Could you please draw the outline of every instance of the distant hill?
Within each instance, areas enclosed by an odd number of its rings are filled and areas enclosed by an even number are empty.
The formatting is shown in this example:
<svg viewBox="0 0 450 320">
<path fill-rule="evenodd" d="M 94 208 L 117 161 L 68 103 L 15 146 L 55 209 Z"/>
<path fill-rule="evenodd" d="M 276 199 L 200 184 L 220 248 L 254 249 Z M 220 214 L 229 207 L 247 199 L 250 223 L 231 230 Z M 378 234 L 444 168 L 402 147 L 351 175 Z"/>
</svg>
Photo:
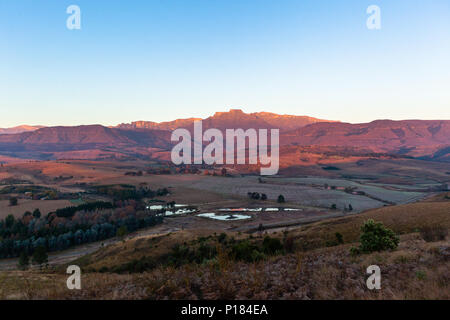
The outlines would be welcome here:
<svg viewBox="0 0 450 320">
<path fill-rule="evenodd" d="M 36 145 L 53 144 L 67 145 L 86 144 L 113 144 L 130 143 L 130 141 L 120 135 L 114 130 L 98 125 L 91 125 L 87 126 L 62 127 L 49 127 L 30 132 L 25 132 L 18 134 L 0 136 L 0 143 L 11 143 Z"/>
<path fill-rule="evenodd" d="M 389 152 L 414 156 L 423 156 L 427 154 L 433 154 L 439 150 L 442 150 L 438 157 L 443 157 L 449 150 L 444 148 L 450 145 L 450 120 L 406 120 L 402 121 L 382 120 L 378 120 L 369 123 L 361 124 L 337 123 L 320 123 L 314 124 L 283 134 L 280 138 L 281 143 L 285 145 L 313 146 L 339 146 L 367 148 L 377 152 Z"/>
<path fill-rule="evenodd" d="M 4 155 L 41 159 L 54 158 L 54 154 L 58 153 L 59 157 L 66 158 L 64 152 L 80 151 L 84 150 L 90 154 L 95 154 L 94 150 L 104 150 L 116 153 L 130 153 L 130 149 L 139 147 L 160 148 L 167 150 L 170 148 L 170 132 L 158 130 L 126 130 L 114 128 L 109 128 L 99 125 L 90 125 L 86 126 L 66 127 L 52 127 L 44 128 L 31 132 L 25 132 L 17 134 L 0 135 L 0 153 Z M 139 151 L 134 151 L 130 154 L 136 155 L 139 155 Z"/>
<path fill-rule="evenodd" d="M 0 128 L 0 135 L 3 134 L 15 134 L 24 132 L 28 132 L 37 130 L 41 128 L 43 128 L 43 126 L 38 126 L 20 125 L 22 126 L 18 126 L 10 128 Z"/>
</svg>

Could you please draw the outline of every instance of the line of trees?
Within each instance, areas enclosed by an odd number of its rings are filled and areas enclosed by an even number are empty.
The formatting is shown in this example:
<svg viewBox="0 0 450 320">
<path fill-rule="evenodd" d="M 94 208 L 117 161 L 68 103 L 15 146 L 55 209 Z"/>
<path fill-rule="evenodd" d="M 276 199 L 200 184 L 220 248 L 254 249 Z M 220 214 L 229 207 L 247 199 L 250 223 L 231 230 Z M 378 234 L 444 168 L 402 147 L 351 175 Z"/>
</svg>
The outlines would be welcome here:
<svg viewBox="0 0 450 320">
<path fill-rule="evenodd" d="M 263 193 L 259 194 L 261 193 L 255 192 L 248 192 L 248 196 L 250 199 L 257 200 L 267 200 L 267 195 Z"/>
<path fill-rule="evenodd" d="M 136 211 L 136 202 L 123 202 L 123 207 L 113 208 L 105 204 L 95 203 L 62 209 L 60 212 L 69 212 L 74 214 L 60 216 L 55 212 L 43 217 L 37 214 L 25 213 L 22 218 L 18 219 L 11 215 L 0 221 L 0 258 L 8 258 L 17 257 L 23 252 L 28 255 L 32 255 L 37 248 L 44 247 L 46 251 L 55 251 L 64 250 L 72 246 L 103 240 L 116 236 L 119 229 L 131 232 L 161 223 L 163 218 L 144 211 Z"/>
</svg>

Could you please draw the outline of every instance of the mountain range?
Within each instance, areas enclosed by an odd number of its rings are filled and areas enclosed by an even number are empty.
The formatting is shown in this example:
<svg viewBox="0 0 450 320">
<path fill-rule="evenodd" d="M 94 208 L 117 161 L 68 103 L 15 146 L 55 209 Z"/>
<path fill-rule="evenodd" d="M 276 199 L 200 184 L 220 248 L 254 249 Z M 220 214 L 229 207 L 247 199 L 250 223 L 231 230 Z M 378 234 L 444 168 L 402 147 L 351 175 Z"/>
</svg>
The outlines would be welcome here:
<svg viewBox="0 0 450 320">
<path fill-rule="evenodd" d="M 227 112 L 219 112 L 203 120 L 203 129 L 216 128 L 222 130 L 243 128 L 267 129 L 280 128 L 281 163 L 283 159 L 283 150 L 302 149 L 307 147 L 310 152 L 323 153 L 323 148 L 339 150 L 345 149 L 358 154 L 362 152 L 391 154 L 399 156 L 416 157 L 422 159 L 450 162 L 450 120 L 406 120 L 402 121 L 378 120 L 369 123 L 355 124 L 324 120 L 303 116 L 281 115 L 263 112 L 247 114 L 240 110 L 233 109 Z M 171 131 L 177 128 L 185 128 L 192 130 L 194 121 L 200 118 L 190 118 L 161 123 L 146 121 L 139 121 L 128 124 L 121 124 L 115 127 L 107 127 L 99 125 L 93 125 L 66 127 L 39 127 L 23 126 L 10 129 L 0 129 L 0 155 L 11 157 L 33 159 L 108 158 L 138 157 L 171 159 L 167 156 L 173 145 L 170 139 Z"/>
<path fill-rule="evenodd" d="M 116 128 L 127 129 L 146 129 L 173 130 L 179 128 L 192 128 L 194 121 L 202 120 L 204 129 L 215 128 L 223 130 L 227 128 L 239 128 L 246 129 L 253 128 L 257 129 L 262 128 L 278 128 L 283 131 L 287 131 L 297 129 L 313 123 L 324 122 L 332 122 L 328 120 L 323 120 L 305 116 L 281 115 L 265 112 L 253 113 L 247 114 L 238 109 L 232 109 L 228 112 L 217 112 L 212 116 L 205 119 L 197 118 L 181 119 L 173 121 L 160 123 L 145 121 L 139 121 L 128 124 L 121 124 Z"/>
</svg>

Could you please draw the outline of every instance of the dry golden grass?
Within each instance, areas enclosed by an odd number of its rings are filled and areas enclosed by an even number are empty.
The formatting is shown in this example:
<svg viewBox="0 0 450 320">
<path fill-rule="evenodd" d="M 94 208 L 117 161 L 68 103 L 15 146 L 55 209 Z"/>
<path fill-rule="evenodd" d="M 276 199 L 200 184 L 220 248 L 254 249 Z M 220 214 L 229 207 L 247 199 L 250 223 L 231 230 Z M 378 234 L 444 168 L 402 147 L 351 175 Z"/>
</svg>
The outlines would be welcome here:
<svg viewBox="0 0 450 320">
<path fill-rule="evenodd" d="M 342 234 L 345 242 L 353 242 L 358 240 L 360 232 L 360 228 L 364 221 L 371 219 L 381 222 L 399 234 L 411 233 L 417 231 L 426 226 L 430 226 L 439 225 L 446 228 L 450 228 L 450 200 L 442 201 L 442 195 L 436 197 L 422 202 L 403 205 L 391 206 L 370 210 L 361 214 L 332 219 L 305 226 L 291 232 L 291 236 L 301 239 L 302 242 L 307 242 L 313 247 L 323 246 L 325 242 L 335 240 L 335 233 L 338 232 Z"/>
<path fill-rule="evenodd" d="M 215 231 L 206 229 L 198 229 L 196 230 L 187 230 L 179 231 L 162 235 L 157 235 L 143 236 L 116 243 L 75 261 L 74 263 L 91 270 L 98 270 L 104 267 L 112 267 L 121 265 L 134 260 L 138 260 L 143 257 L 158 259 L 171 251 L 176 244 L 187 244 L 198 239 L 200 237 L 206 237 L 212 235 Z M 246 235 L 231 232 L 227 232 L 227 236 L 232 236 L 236 239 L 244 238 Z"/>
<path fill-rule="evenodd" d="M 82 290 L 68 290 L 66 286 L 67 275 L 48 271 L 0 272 L 0 299 L 365 299 L 450 299 L 449 254 L 449 241 L 426 243 L 416 234 L 401 236 L 401 241 L 398 251 L 375 253 L 353 257 L 349 253 L 349 245 L 317 249 L 307 252 L 274 257 L 255 263 L 232 262 L 219 255 L 217 261 L 200 265 L 186 265 L 180 268 L 162 267 L 141 274 L 123 275 L 107 273 L 82 273 Z M 366 288 L 366 268 L 373 263 L 379 265 L 382 271 L 381 290 L 372 292 Z"/>
</svg>

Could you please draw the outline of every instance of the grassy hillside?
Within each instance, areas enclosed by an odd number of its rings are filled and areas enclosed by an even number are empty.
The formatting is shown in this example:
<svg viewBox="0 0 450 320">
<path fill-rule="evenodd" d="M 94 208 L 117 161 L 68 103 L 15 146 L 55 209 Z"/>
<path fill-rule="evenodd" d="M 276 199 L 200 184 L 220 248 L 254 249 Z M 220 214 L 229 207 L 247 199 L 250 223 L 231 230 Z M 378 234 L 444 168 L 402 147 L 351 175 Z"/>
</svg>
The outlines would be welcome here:
<svg viewBox="0 0 450 320">
<path fill-rule="evenodd" d="M 238 233 L 216 234 L 210 230 L 182 231 L 162 236 L 147 236 L 120 242 L 73 262 L 81 266 L 83 271 L 81 291 L 68 291 L 65 285 L 66 277 L 64 268 L 41 271 L 17 271 L 0 274 L 0 298 L 87 299 L 313 299 L 449 299 L 450 243 L 447 239 L 427 242 L 420 231 L 438 225 L 442 231 L 450 228 L 450 199 L 444 194 L 418 203 L 377 209 L 357 215 L 328 220 L 291 230 L 272 232 L 269 236 L 283 246 L 275 250 L 267 250 L 272 244 L 266 245 L 264 232 L 251 235 Z M 380 221 L 400 235 L 400 246 L 395 250 L 354 256 L 350 255 L 350 247 L 357 245 L 362 223 L 369 218 Z M 373 264 L 380 266 L 382 273 L 382 290 L 371 291 L 366 288 L 366 268 Z M 341 233 L 343 244 L 336 243 L 336 233 Z M 238 257 L 243 252 L 247 252 L 252 258 Z M 250 245 L 253 251 L 246 251 L 246 245 Z M 254 251 L 262 254 L 255 256 Z"/>
<path fill-rule="evenodd" d="M 372 219 L 381 222 L 398 234 L 405 234 L 417 232 L 426 227 L 432 227 L 438 225 L 448 229 L 450 226 L 450 193 L 446 193 L 434 197 L 421 202 L 403 205 L 391 206 L 370 210 L 357 215 L 332 219 L 301 227 L 289 233 L 300 242 L 304 248 L 322 247 L 328 242 L 335 239 L 335 233 L 338 232 L 343 235 L 344 242 L 354 242 L 358 240 L 360 232 L 360 227 L 365 220 Z"/>
</svg>

